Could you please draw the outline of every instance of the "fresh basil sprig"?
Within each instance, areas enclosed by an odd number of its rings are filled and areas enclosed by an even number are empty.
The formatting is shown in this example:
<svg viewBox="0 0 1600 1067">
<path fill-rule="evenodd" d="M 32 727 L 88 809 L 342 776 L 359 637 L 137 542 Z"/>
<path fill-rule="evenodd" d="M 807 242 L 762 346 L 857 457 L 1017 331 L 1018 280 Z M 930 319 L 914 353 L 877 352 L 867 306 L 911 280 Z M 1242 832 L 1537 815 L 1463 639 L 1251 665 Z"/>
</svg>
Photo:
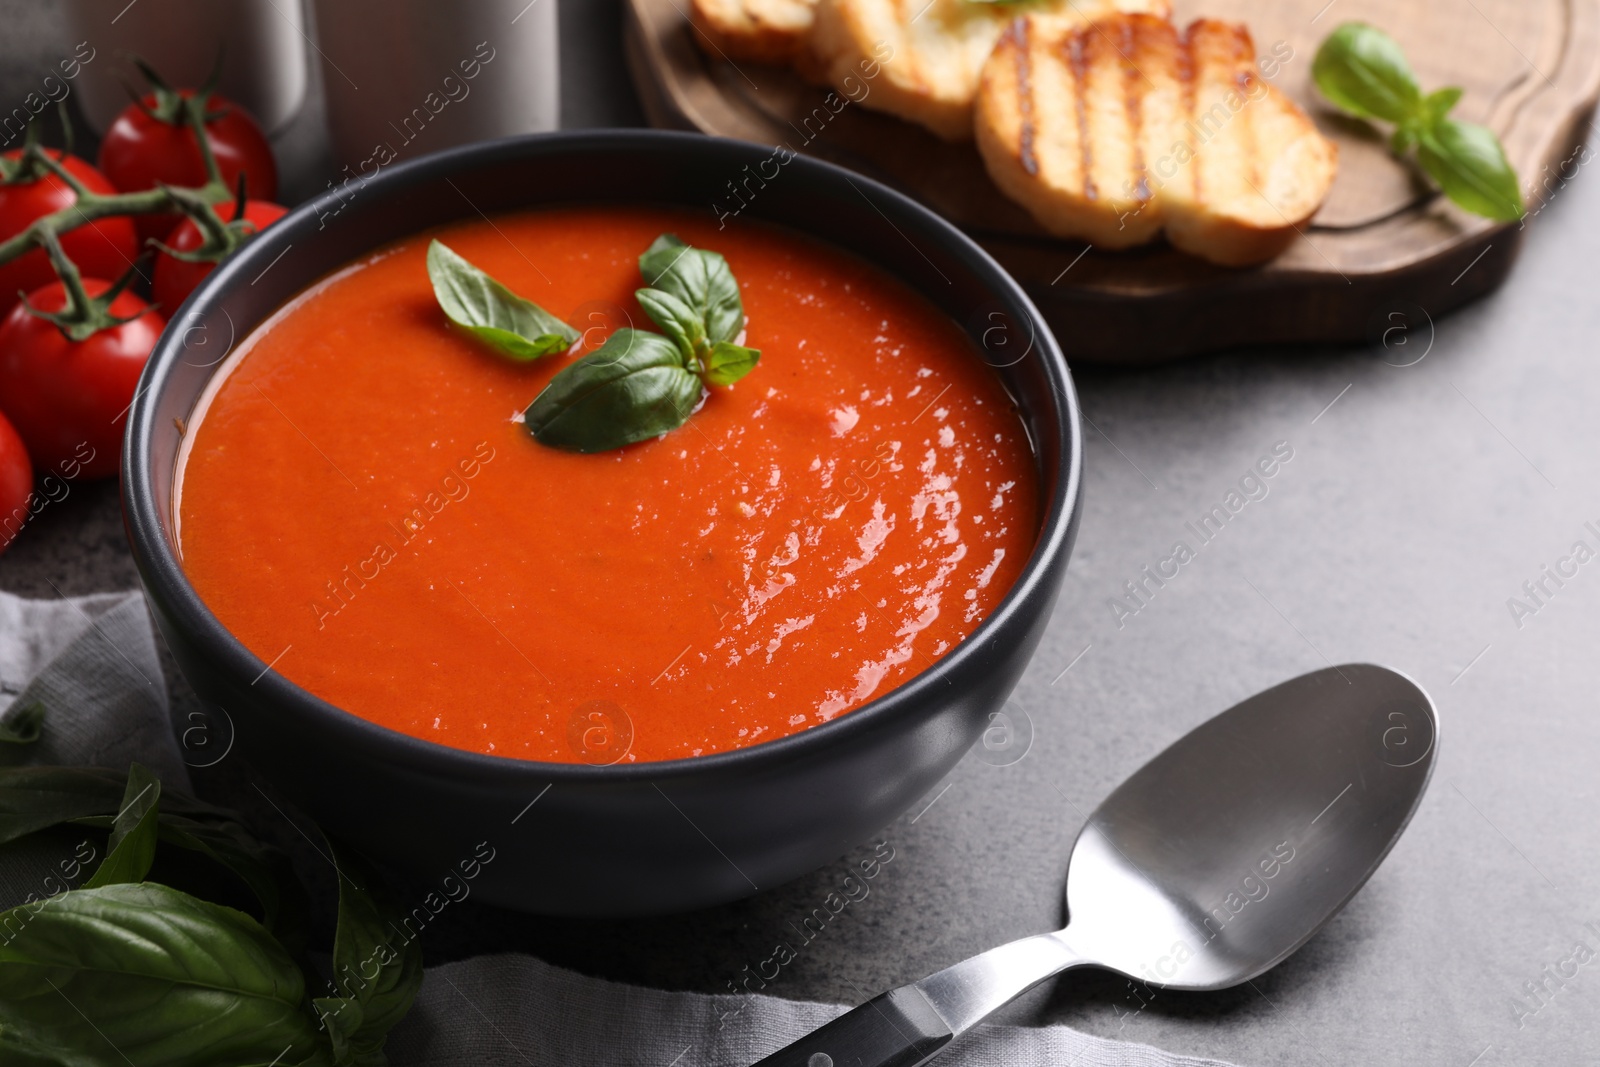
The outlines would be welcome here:
<svg viewBox="0 0 1600 1067">
<path fill-rule="evenodd" d="M 341 995 L 315 998 L 313 1004 L 329 1035 L 336 1064 L 352 1063 L 364 1067 L 383 1063 L 382 1050 L 388 1032 L 409 1010 L 422 982 L 422 958 L 415 942 L 400 951 L 394 948 L 393 908 L 377 889 L 377 876 L 354 856 L 336 849 L 332 850 L 340 872 L 339 910 L 331 967 L 337 983 L 342 976 L 348 984 L 340 986 Z"/>
<path fill-rule="evenodd" d="M 303 889 L 282 854 L 259 841 L 227 811 L 181 794 L 160 793 L 158 784 L 155 795 L 144 800 L 160 802 L 155 817 L 159 842 L 205 855 L 234 874 L 255 895 L 262 908 L 264 925 L 290 950 L 298 953 L 305 939 L 307 905 Z M 0 845 L 50 827 L 67 824 L 110 830 L 143 789 L 129 790 L 125 784 L 150 773 L 136 763 L 127 775 L 104 769 L 47 766 L 12 768 L 0 772 Z"/>
<path fill-rule="evenodd" d="M 331 996 L 311 998 L 297 944 L 273 930 L 270 916 L 287 914 L 289 868 L 269 862 L 275 851 L 255 839 L 226 812 L 179 794 L 163 793 L 154 774 L 136 764 L 126 777 L 97 769 L 48 767 L 0 769 L 0 843 L 52 826 L 71 824 L 111 829 L 106 857 L 83 887 L 18 905 L 0 916 L 0 1062 L 44 1065 L 113 1062 L 112 1047 L 132 1062 L 198 1066 L 225 1063 L 311 1067 L 382 1067 L 385 1034 L 409 1008 L 421 981 L 420 949 L 414 940 L 396 946 L 389 925 L 396 911 L 378 894 L 375 879 L 354 857 L 334 851 L 342 882 L 332 965 L 336 976 L 361 976 Z M 267 925 L 244 913 L 147 879 L 160 842 L 207 854 L 241 877 L 262 902 Z"/>
<path fill-rule="evenodd" d="M 718 253 L 689 246 L 673 234 L 663 234 L 639 258 L 640 271 L 652 289 L 669 295 L 686 304 L 704 325 L 704 332 L 709 342 L 733 341 L 744 328 L 744 314 L 738 285 L 724 257 Z"/>
<path fill-rule="evenodd" d="M 114 817 L 107 845 L 108 853 L 92 876 L 84 883 L 83 888 L 90 889 L 113 884 L 143 882 L 154 860 L 158 834 L 160 781 L 149 769 L 135 763 L 130 769 L 120 809 Z"/>
<path fill-rule="evenodd" d="M 1355 117 L 1387 121 L 1396 125 L 1390 147 L 1397 156 L 1415 145 L 1418 163 L 1452 201 L 1469 211 L 1499 221 L 1513 221 L 1523 216 L 1525 207 L 1517 177 L 1496 136 L 1484 126 L 1452 119 L 1447 116 L 1463 94 L 1461 88 L 1449 87 L 1424 95 L 1399 44 L 1386 33 L 1366 23 L 1344 22 L 1320 45 L 1311 70 L 1319 91 L 1336 106 Z"/>
<path fill-rule="evenodd" d="M 582 453 L 606 451 L 651 438 L 681 426 L 697 407 L 707 386 L 731 386 L 756 366 L 761 353 L 738 343 L 746 322 L 738 285 L 723 255 L 689 246 L 672 234 L 659 237 L 639 259 L 640 271 L 649 285 L 634 294 L 640 305 L 662 334 L 631 328 L 619 329 L 599 348 L 558 373 L 525 411 L 525 426 L 541 444 Z"/>
<path fill-rule="evenodd" d="M 54 1064 L 109 1063 L 117 1050 L 132 1063 L 195 1064 L 303 1064 L 312 1059 L 320 1044 L 317 1020 L 304 1009 L 304 975 L 283 947 L 249 915 L 159 884 L 144 881 L 67 891 L 31 913 L 25 904 L 0 917 L 17 934 L 0 945 L 0 1029 L 9 1044 L 34 1053 L 38 1062 Z"/>
<path fill-rule="evenodd" d="M 569 349 L 578 338 L 578 331 L 532 302 L 522 298 L 438 240 L 431 241 L 427 255 L 427 268 L 438 303 L 451 322 L 516 361 L 530 361 Z"/>
</svg>

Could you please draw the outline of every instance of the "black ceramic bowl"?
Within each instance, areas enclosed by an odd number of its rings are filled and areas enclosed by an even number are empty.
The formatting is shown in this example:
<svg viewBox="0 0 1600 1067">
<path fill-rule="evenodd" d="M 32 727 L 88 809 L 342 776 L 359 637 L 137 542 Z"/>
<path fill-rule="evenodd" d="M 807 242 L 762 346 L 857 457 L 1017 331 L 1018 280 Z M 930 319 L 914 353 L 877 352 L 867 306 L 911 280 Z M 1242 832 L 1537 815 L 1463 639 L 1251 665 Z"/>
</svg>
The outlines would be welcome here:
<svg viewBox="0 0 1600 1067">
<path fill-rule="evenodd" d="M 1040 639 L 1064 577 L 1079 515 L 1081 440 L 1075 393 L 1057 343 L 1020 287 L 972 241 L 927 209 L 877 183 L 821 162 L 743 143 L 677 133 L 618 131 L 537 136 L 473 145 L 387 167 L 303 205 L 219 267 L 176 315 L 149 362 L 131 413 L 122 471 L 126 528 L 159 625 L 195 691 L 233 724 L 233 748 L 333 833 L 419 879 L 437 882 L 477 853 L 494 855 L 472 884 L 475 896 L 504 906 L 546 913 L 613 915 L 678 911 L 735 899 L 815 869 L 886 826 L 952 768 L 1003 704 Z M 332 706 L 273 671 L 222 627 L 187 580 L 178 559 L 172 513 L 174 472 L 184 425 L 225 351 L 309 283 L 386 242 L 444 223 L 502 211 L 572 202 L 665 203 L 715 211 L 736 208 L 729 183 L 744 190 L 741 217 L 779 223 L 854 253 L 899 277 L 961 323 L 1019 404 L 1035 449 L 1043 510 L 1035 548 L 1019 580 L 990 618 L 932 668 L 854 712 L 788 737 L 727 753 L 674 761 L 610 766 L 540 763 L 469 753 L 390 731 Z"/>
</svg>

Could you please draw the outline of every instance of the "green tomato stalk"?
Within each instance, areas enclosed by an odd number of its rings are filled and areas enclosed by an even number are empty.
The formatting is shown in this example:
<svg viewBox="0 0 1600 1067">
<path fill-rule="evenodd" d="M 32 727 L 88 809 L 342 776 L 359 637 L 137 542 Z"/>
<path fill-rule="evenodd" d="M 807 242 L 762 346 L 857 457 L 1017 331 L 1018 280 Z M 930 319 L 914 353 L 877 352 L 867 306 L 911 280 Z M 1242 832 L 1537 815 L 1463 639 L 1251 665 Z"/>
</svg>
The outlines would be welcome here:
<svg viewBox="0 0 1600 1067">
<path fill-rule="evenodd" d="M 194 220 L 207 240 L 194 253 L 172 253 L 181 258 L 213 259 L 236 246 L 254 229 L 242 220 L 243 188 L 236 193 L 225 184 L 203 123 L 203 100 L 178 98 L 183 121 L 194 131 L 208 180 L 194 188 L 167 186 L 135 192 L 106 195 L 94 193 L 33 138 L 24 145 L 21 156 L 8 167 L 3 177 L 8 182 L 36 180 L 48 172 L 77 195 L 74 203 L 35 220 L 27 229 L 0 243 L 0 265 L 12 261 L 36 247 L 45 249 L 69 296 L 68 308 L 52 315 L 30 307 L 31 312 L 58 324 L 73 340 L 81 340 L 96 331 L 122 322 L 104 311 L 110 300 L 132 283 L 132 270 L 108 293 L 98 298 L 87 297 L 77 268 L 60 248 L 59 236 L 100 219 L 115 216 L 181 213 Z M 215 205 L 238 201 L 234 220 L 226 222 L 217 215 Z"/>
</svg>

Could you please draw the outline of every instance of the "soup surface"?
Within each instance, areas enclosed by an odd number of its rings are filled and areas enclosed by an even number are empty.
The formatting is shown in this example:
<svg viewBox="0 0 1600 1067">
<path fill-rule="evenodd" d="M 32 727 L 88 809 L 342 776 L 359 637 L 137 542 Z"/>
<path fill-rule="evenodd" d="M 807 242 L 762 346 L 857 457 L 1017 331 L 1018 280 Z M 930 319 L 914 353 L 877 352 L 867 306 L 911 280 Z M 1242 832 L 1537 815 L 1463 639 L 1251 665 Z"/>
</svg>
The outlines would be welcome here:
<svg viewBox="0 0 1600 1067">
<path fill-rule="evenodd" d="M 720 230 L 703 216 L 658 208 L 541 211 L 457 225 L 397 243 L 317 283 L 242 342 L 189 423 L 179 475 L 178 517 L 183 566 L 208 607 L 273 670 L 339 707 L 389 728 L 462 749 L 537 760 L 602 763 L 695 756 L 770 740 L 844 714 L 923 671 L 976 627 L 1005 594 L 1031 551 L 1037 526 L 1038 481 L 1019 415 L 964 333 L 928 302 L 873 267 L 802 237 L 747 223 Z M 732 388 L 718 388 L 679 430 L 617 451 L 579 456 L 536 443 L 519 415 L 553 375 L 620 325 L 652 328 L 631 295 L 641 284 L 636 257 L 665 231 L 725 255 L 739 282 L 759 365 Z M 586 332 L 579 351 L 518 365 L 448 325 L 431 290 L 424 253 L 434 235 L 517 292 Z"/>
</svg>

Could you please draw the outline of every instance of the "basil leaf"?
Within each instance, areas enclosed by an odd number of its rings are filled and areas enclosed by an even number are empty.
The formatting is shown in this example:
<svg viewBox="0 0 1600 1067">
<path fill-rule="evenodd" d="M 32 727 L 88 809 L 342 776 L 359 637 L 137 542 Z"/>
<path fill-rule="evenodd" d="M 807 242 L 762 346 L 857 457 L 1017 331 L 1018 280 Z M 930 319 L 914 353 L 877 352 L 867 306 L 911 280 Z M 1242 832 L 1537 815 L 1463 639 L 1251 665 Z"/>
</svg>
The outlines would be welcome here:
<svg viewBox="0 0 1600 1067">
<path fill-rule="evenodd" d="M 723 256 L 714 252 L 693 248 L 672 234 L 663 234 L 639 258 L 640 271 L 651 287 L 667 292 L 687 304 L 704 324 L 705 335 L 711 343 L 734 340 L 744 328 L 744 314 L 738 284 Z"/>
<path fill-rule="evenodd" d="M 576 330 L 533 303 L 517 295 L 438 240 L 432 240 L 427 253 L 427 267 L 437 301 L 449 320 L 515 361 L 529 361 L 567 350 L 579 338 Z"/>
<path fill-rule="evenodd" d="M 305 939 L 308 907 L 303 889 L 283 853 L 255 838 L 231 813 L 180 793 L 162 792 L 157 818 L 159 842 L 200 852 L 232 871 L 254 894 L 262 906 L 263 922 L 291 951 L 297 951 Z M 105 769 L 44 766 L 0 769 L 0 845 L 64 822 L 112 831 L 130 776 Z"/>
<path fill-rule="evenodd" d="M 1417 115 L 1397 127 L 1391 138 L 1390 147 L 1394 155 L 1401 155 L 1419 140 L 1423 131 L 1441 122 L 1460 100 L 1463 90 L 1459 87 L 1447 87 L 1426 95 L 1419 105 Z"/>
<path fill-rule="evenodd" d="M 155 855 L 161 783 L 149 769 L 135 762 L 130 768 L 121 807 L 112 824 L 107 854 L 92 876 L 85 882 L 82 888 L 91 889 L 118 883 L 142 882 L 149 871 Z"/>
<path fill-rule="evenodd" d="M 1402 48 L 1392 37 L 1367 23 L 1347 22 L 1338 27 L 1320 46 L 1313 62 L 1312 75 L 1320 92 L 1339 108 L 1358 117 L 1383 119 L 1400 125 L 1419 115 L 1421 93 Z"/>
<path fill-rule="evenodd" d="M 340 873 L 338 918 L 332 960 L 334 983 L 342 995 L 316 998 L 313 1003 L 332 1040 L 336 1064 L 382 1062 L 382 1051 L 388 1032 L 408 1012 L 422 983 L 421 945 L 415 940 L 405 940 L 398 934 L 400 913 L 378 889 L 378 877 L 352 854 L 335 848 L 334 854 Z"/>
<path fill-rule="evenodd" d="M 123 773 L 102 768 L 30 766 L 0 769 L 0 845 L 49 827 L 99 816 L 112 816 L 120 811 L 129 776 Z M 232 813 L 186 795 L 167 792 L 161 801 L 164 813 L 179 813 L 202 818 L 233 819 Z"/>
<path fill-rule="evenodd" d="M 1426 124 L 1433 124 L 1445 118 L 1449 111 L 1453 109 L 1463 95 L 1463 89 L 1459 87 L 1446 87 L 1428 94 L 1422 102 Z"/>
<path fill-rule="evenodd" d="M 525 411 L 526 428 L 540 443 L 575 452 L 590 453 L 613 449 L 665 433 L 682 425 L 700 399 L 702 387 L 699 377 L 684 367 L 678 347 L 664 336 L 626 327 L 613 333 L 601 348 L 570 365 L 556 375 Z"/>
<path fill-rule="evenodd" d="M 0 915 L 0 926 L 10 937 L 0 941 L 0 1028 L 23 1049 L 70 1064 L 131 1063 L 205 1066 L 328 1063 L 315 1020 L 303 1008 L 305 981 L 296 964 L 259 924 L 244 914 L 151 882 L 68 891 L 40 904 L 22 905 Z"/>
<path fill-rule="evenodd" d="M 63 1061 L 51 1054 L 49 1050 L 13 1031 L 0 1030 L 0 1062 L 9 1067 L 63 1067 Z"/>
<path fill-rule="evenodd" d="M 0 845 L 40 830 L 88 816 L 116 813 L 126 786 L 126 775 L 111 770 L 49 767 L 11 767 L 0 771 Z"/>
<path fill-rule="evenodd" d="M 202 821 L 162 812 L 159 825 L 160 842 L 201 853 L 229 870 L 246 885 L 261 905 L 263 925 L 294 955 L 304 948 L 308 930 L 308 904 L 303 887 L 294 873 L 287 857 L 276 849 L 261 842 L 242 826 L 232 821 Z"/>
<path fill-rule="evenodd" d="M 256 897 L 262 908 L 264 925 L 293 953 L 302 949 L 306 934 L 308 907 L 303 888 L 293 873 L 286 856 L 273 847 L 257 840 L 245 828 L 231 821 L 205 822 L 161 811 L 158 817 L 158 841 L 199 852 L 231 871 Z M 72 824 L 110 830 L 112 823 L 110 816 L 90 816 L 71 820 Z"/>
<path fill-rule="evenodd" d="M 354 1033 L 362 1023 L 361 1004 L 347 998 L 313 998 L 312 1005 L 320 1025 L 328 1036 L 331 1045 L 334 1064 L 339 1067 L 356 1061 L 357 1055 L 352 1043 Z M 384 1058 L 381 1063 L 388 1062 Z"/>
<path fill-rule="evenodd" d="M 760 351 L 726 342 L 718 342 L 712 349 L 706 362 L 706 380 L 711 384 L 724 386 L 733 384 L 754 369 L 760 357 Z"/>
<path fill-rule="evenodd" d="M 1440 186 L 1449 198 L 1465 209 L 1498 221 L 1514 221 L 1522 217 L 1525 207 L 1516 175 L 1494 133 L 1482 125 L 1444 119 L 1418 134 L 1418 159 L 1423 168 Z"/>
<path fill-rule="evenodd" d="M 707 341 L 703 321 L 693 308 L 676 296 L 664 290 L 645 288 L 636 291 L 635 296 L 646 313 L 678 347 L 684 358 L 684 364 L 692 369 Z"/>
</svg>

